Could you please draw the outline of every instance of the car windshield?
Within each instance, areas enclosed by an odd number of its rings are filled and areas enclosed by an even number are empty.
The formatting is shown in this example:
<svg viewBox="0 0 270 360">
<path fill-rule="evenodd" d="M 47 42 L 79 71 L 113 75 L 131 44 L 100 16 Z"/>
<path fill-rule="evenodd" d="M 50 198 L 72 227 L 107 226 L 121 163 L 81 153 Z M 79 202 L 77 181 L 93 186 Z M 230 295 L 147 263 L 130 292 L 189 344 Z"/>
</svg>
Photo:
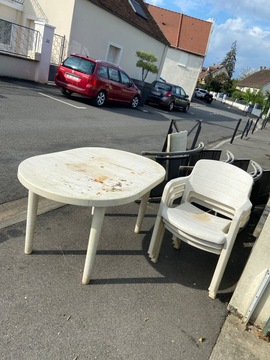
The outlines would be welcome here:
<svg viewBox="0 0 270 360">
<path fill-rule="evenodd" d="M 65 60 L 63 64 L 64 66 L 89 75 L 93 74 L 94 69 L 95 67 L 95 63 L 89 60 L 86 60 L 75 56 L 71 56 Z"/>
</svg>

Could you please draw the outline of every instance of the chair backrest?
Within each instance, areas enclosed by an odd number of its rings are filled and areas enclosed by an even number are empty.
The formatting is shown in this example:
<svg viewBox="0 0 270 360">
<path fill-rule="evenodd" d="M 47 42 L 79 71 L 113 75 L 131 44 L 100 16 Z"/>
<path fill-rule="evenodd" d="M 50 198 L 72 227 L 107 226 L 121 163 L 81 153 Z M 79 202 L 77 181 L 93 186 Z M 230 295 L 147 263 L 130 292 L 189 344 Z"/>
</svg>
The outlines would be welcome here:
<svg viewBox="0 0 270 360">
<path fill-rule="evenodd" d="M 186 186 L 182 201 L 194 202 L 225 215 L 225 216 L 232 217 L 237 209 L 248 200 L 253 186 L 253 179 L 251 175 L 239 168 L 225 162 L 210 160 L 199 160 L 195 165 L 192 172 L 189 176 L 189 180 Z"/>
<path fill-rule="evenodd" d="M 267 202 L 270 195 L 270 169 L 266 170 L 263 170 L 262 175 L 254 184 L 251 195 L 251 201 L 253 205 L 253 206 L 260 205 L 265 205 Z"/>
<path fill-rule="evenodd" d="M 232 163 L 233 165 L 238 167 L 246 171 L 247 171 L 250 163 L 250 159 L 234 159 Z"/>
<path fill-rule="evenodd" d="M 156 156 L 156 162 L 157 162 L 163 166 L 166 170 L 166 180 L 170 180 L 176 178 L 180 176 L 180 169 L 179 171 L 180 166 L 184 166 L 188 165 L 189 160 L 189 156 L 187 153 L 186 155 L 178 156 L 172 156 L 168 157 L 160 156 Z"/>
<path fill-rule="evenodd" d="M 164 181 L 152 190 L 150 194 L 150 198 L 161 198 L 164 188 L 167 182 L 172 179 L 185 175 L 179 168 L 182 166 L 188 165 L 190 155 L 198 151 L 201 151 L 204 147 L 204 145 L 201 141 L 195 149 L 181 151 L 169 152 L 142 151 L 144 152 L 140 153 L 144 156 L 148 156 L 163 166 L 166 170 L 166 177 Z"/>
<path fill-rule="evenodd" d="M 173 152 L 186 151 L 187 149 L 187 141 L 188 133 L 185 129 L 184 131 L 176 132 L 168 134 L 167 141 L 167 147 L 166 151 L 169 152 Z"/>
<path fill-rule="evenodd" d="M 221 156 L 222 150 L 220 149 L 204 149 L 199 152 L 191 155 L 190 157 L 190 161 L 189 165 L 191 166 L 195 165 L 196 162 L 201 159 L 206 159 L 219 160 Z"/>
</svg>

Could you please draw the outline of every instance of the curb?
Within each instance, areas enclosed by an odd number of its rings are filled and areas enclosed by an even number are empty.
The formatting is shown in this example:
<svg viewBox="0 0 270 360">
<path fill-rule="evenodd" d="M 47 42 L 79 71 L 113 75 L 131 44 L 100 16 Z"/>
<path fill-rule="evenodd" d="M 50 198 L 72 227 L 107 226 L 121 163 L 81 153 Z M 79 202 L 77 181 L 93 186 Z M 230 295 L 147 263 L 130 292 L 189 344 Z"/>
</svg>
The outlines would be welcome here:
<svg viewBox="0 0 270 360">
<path fill-rule="evenodd" d="M 17 200 L 6 203 L 0 205 L 0 229 L 2 229 L 9 226 L 26 220 L 27 216 L 27 206 L 28 198 L 23 198 L 18 200 Z M 55 209 L 65 206 L 67 204 L 60 203 L 47 199 L 40 197 L 39 201 L 38 210 L 38 215 L 42 214 Z"/>
</svg>

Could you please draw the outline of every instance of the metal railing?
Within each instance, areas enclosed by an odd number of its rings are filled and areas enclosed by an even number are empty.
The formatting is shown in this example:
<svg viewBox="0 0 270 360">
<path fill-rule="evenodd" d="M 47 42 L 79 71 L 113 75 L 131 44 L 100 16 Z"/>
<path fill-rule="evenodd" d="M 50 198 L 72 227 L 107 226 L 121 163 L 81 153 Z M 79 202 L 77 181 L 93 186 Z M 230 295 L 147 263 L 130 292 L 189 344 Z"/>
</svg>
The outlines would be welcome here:
<svg viewBox="0 0 270 360">
<path fill-rule="evenodd" d="M 35 59 L 35 54 L 40 51 L 41 41 L 41 37 L 40 33 L 36 30 L 23 26 L 1 19 L 0 20 L 0 52 L 4 52 L 16 55 L 25 57 L 31 59 Z"/>
<path fill-rule="evenodd" d="M 23 5 L 25 0 L 12 0 L 12 2 L 15 2 Z"/>
<path fill-rule="evenodd" d="M 51 64 L 55 65 L 59 65 L 65 58 L 67 54 L 67 50 L 68 44 L 65 36 L 57 35 L 59 34 L 54 34 L 52 46 L 51 63 Z"/>
</svg>

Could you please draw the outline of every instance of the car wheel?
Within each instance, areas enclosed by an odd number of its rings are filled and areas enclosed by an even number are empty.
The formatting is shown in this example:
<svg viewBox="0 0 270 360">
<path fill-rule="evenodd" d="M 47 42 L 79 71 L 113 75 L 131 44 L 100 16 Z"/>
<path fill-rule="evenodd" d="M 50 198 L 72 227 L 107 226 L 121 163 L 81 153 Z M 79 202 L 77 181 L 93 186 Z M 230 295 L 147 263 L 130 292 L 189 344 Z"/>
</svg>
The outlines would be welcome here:
<svg viewBox="0 0 270 360">
<path fill-rule="evenodd" d="M 60 88 L 61 93 L 64 95 L 68 97 L 72 95 L 73 92 L 69 90 L 62 88 Z"/>
<path fill-rule="evenodd" d="M 170 102 L 168 106 L 168 111 L 170 111 L 171 112 L 174 108 L 174 102 Z"/>
<path fill-rule="evenodd" d="M 140 100 L 138 96 L 136 96 L 138 95 L 134 96 L 133 100 L 132 98 L 131 107 L 132 109 L 136 109 L 138 107 L 139 103 Z"/>
<path fill-rule="evenodd" d="M 184 112 L 188 112 L 189 108 L 190 108 L 190 104 L 187 104 L 183 109 Z"/>
<path fill-rule="evenodd" d="M 94 104 L 99 107 L 103 106 L 105 104 L 106 100 L 106 95 L 105 90 L 104 92 L 103 90 L 99 92 L 96 97 L 94 101 Z"/>
</svg>

